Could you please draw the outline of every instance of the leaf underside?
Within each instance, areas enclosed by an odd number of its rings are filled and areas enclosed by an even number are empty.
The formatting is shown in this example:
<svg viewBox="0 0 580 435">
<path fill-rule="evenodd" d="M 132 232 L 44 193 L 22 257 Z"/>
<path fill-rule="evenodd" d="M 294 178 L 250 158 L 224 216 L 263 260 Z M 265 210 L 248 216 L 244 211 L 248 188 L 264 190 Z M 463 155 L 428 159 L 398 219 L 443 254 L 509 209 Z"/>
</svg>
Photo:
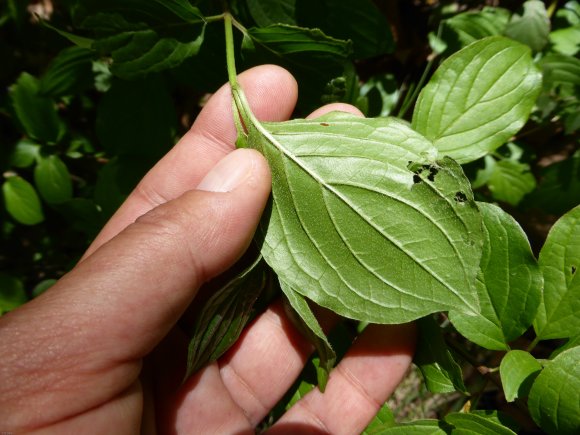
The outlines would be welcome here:
<svg viewBox="0 0 580 435">
<path fill-rule="evenodd" d="M 260 123 L 252 117 L 249 127 L 248 145 L 262 152 L 269 161 L 273 178 L 272 202 L 261 223 L 262 252 L 265 259 L 283 281 L 300 294 L 346 317 L 377 323 L 402 323 L 439 311 L 454 309 L 467 313 L 478 312 L 478 302 L 474 284 L 479 262 L 482 236 L 481 219 L 468 182 L 458 164 L 450 159 L 435 161 L 436 151 L 432 144 L 401 121 L 390 118 L 365 119 L 342 113 L 331 113 L 315 120 L 297 120 L 281 123 Z"/>
</svg>

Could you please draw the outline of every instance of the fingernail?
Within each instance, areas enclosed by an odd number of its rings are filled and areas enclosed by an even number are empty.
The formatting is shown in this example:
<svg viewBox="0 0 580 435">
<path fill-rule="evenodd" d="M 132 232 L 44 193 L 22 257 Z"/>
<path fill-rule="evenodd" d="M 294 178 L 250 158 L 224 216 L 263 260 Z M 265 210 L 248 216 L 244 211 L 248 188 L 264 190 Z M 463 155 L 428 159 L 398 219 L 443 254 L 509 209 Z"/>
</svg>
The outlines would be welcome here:
<svg viewBox="0 0 580 435">
<path fill-rule="evenodd" d="M 244 182 L 251 173 L 253 169 L 253 158 L 242 150 L 237 150 L 230 153 L 216 164 L 212 169 L 203 179 L 198 186 L 196 190 L 201 190 L 215 192 L 228 192 L 234 190 Z"/>
</svg>

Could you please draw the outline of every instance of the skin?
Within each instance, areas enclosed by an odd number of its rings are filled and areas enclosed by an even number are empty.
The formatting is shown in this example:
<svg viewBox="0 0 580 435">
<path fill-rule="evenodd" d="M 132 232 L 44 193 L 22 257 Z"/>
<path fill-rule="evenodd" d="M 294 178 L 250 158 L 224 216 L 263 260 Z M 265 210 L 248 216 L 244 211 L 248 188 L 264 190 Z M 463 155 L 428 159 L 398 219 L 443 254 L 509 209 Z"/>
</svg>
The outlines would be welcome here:
<svg viewBox="0 0 580 435">
<path fill-rule="evenodd" d="M 229 268 L 242 255 L 251 240 L 270 191 L 271 180 L 267 163 L 256 150 L 234 150 L 235 132 L 232 116 L 229 86 L 224 86 L 210 99 L 190 130 L 173 149 L 149 172 L 95 240 L 77 266 L 44 294 L 0 319 L 0 430 L 17 433 L 165 433 L 169 434 L 254 433 L 254 428 L 283 396 L 300 373 L 313 349 L 286 318 L 280 301 L 276 301 L 245 330 L 237 344 L 217 362 L 204 368 L 181 386 L 188 341 L 176 324 L 189 305 L 196 305 L 195 295 L 202 284 Z M 303 398 L 270 429 L 271 433 L 314 433 L 353 434 L 362 431 L 404 376 L 410 364 L 415 343 L 415 328 L 408 325 L 370 326 L 355 342 L 331 375 L 324 395 L 317 388 Z M 260 120 L 288 120 L 296 103 L 297 85 L 291 74 L 275 66 L 260 66 L 238 76 L 254 112 Z M 330 105 L 313 112 L 312 118 L 336 109 L 360 114 L 352 105 Z M 334 315 L 320 309 L 319 320 L 327 329 L 337 321 Z"/>
</svg>

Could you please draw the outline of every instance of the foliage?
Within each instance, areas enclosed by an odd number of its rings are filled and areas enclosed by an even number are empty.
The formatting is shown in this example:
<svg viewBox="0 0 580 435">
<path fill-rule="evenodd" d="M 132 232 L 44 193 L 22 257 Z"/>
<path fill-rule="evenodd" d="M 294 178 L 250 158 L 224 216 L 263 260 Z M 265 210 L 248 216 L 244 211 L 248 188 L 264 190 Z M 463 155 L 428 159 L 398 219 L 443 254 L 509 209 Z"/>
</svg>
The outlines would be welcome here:
<svg viewBox="0 0 580 435">
<path fill-rule="evenodd" d="M 4 61 L 0 99 L 0 163 L 2 167 L 2 241 L 0 283 L 0 313 L 9 311 L 47 289 L 75 263 L 94 236 L 143 175 L 175 142 L 198 112 L 205 96 L 230 79 L 237 113 L 238 145 L 256 148 L 268 158 L 273 174 L 273 197 L 256 237 L 263 255 L 223 276 L 191 330 L 190 371 L 222 355 L 273 289 L 285 293 L 296 323 L 317 346 L 316 373 L 321 390 L 336 358 L 352 334 L 326 337 L 311 311 L 312 302 L 344 315 L 347 332 L 363 329 L 366 322 L 397 323 L 417 320 L 422 334 L 415 360 L 429 391 L 449 397 L 447 411 L 433 409 L 424 419 L 409 422 L 385 406 L 364 433 L 513 433 L 518 430 L 502 411 L 517 417 L 522 428 L 561 434 L 578 433 L 578 348 L 580 333 L 580 300 L 577 270 L 580 265 L 580 158 L 578 128 L 580 124 L 580 6 L 578 2 L 507 1 L 493 7 L 477 1 L 351 2 L 344 0 L 230 1 L 227 14 L 219 2 L 179 0 L 71 0 L 55 3 L 54 11 L 14 0 L 0 4 L 0 48 Z M 301 86 L 296 119 L 326 102 L 341 101 L 358 106 L 368 118 L 332 113 L 317 119 L 262 124 L 253 116 L 233 73 L 234 59 L 239 68 L 274 62 L 292 71 Z M 307 368 L 279 409 L 315 387 Z M 495 394 L 491 405 L 483 399 Z"/>
</svg>

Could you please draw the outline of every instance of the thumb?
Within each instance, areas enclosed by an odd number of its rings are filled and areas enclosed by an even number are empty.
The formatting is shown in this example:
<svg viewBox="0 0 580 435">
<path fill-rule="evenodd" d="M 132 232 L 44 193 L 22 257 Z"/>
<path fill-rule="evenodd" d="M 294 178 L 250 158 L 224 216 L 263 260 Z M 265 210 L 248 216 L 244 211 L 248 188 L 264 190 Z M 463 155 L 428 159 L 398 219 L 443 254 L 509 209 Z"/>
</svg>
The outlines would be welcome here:
<svg viewBox="0 0 580 435">
<path fill-rule="evenodd" d="M 148 353 L 167 333 L 190 303 L 203 283 L 227 269 L 243 254 L 251 240 L 270 191 L 271 180 L 266 160 L 257 151 L 242 149 L 228 154 L 209 172 L 196 189 L 187 193 L 150 211 L 80 263 L 49 291 L 33 302 L 42 313 L 43 330 L 48 324 L 68 331 L 49 331 L 53 337 L 61 337 L 71 330 L 83 332 L 74 334 L 72 340 L 81 340 L 75 345 L 86 346 L 89 342 L 92 349 L 106 349 L 107 356 L 114 361 L 139 358 Z M 30 314 L 28 321 L 39 317 Z"/>
</svg>

